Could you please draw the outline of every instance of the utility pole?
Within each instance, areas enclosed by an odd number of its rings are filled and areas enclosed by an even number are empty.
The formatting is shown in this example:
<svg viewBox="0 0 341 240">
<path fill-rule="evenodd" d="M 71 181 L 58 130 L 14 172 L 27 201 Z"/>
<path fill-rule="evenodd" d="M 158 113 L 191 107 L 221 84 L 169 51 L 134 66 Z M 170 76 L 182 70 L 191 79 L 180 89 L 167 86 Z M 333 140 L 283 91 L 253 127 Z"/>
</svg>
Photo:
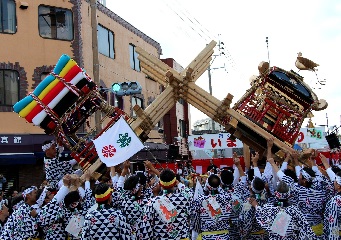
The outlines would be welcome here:
<svg viewBox="0 0 341 240">
<path fill-rule="evenodd" d="M 219 55 L 214 55 L 214 57 L 212 61 L 210 63 L 207 69 L 208 73 L 209 85 L 209 92 L 211 96 L 212 94 L 212 85 L 211 70 L 217 70 L 215 69 L 225 68 L 225 64 L 224 63 L 224 67 L 212 68 L 211 69 L 211 64 L 212 66 L 213 62 L 217 56 L 221 56 L 221 54 L 225 55 L 224 52 L 220 52 L 223 48 L 224 49 L 221 45 L 224 45 L 224 43 L 219 41 L 218 45 L 219 53 Z M 213 119 L 212 120 L 212 134 L 215 130 L 215 123 Z"/>
<path fill-rule="evenodd" d="M 208 66 L 207 71 L 208 71 L 209 89 L 209 94 L 212 95 L 212 81 L 211 70 L 217 70 L 215 69 L 225 68 L 225 64 L 224 63 L 224 67 L 212 68 L 211 67 L 214 61 L 217 56 L 225 55 L 225 53 L 220 51 L 224 49 L 221 45 L 224 45 L 224 43 L 219 40 L 218 46 L 219 54 L 220 55 L 213 55 L 214 57 L 213 59 Z M 211 133 L 215 133 L 215 123 L 214 119 L 210 119 L 212 120 L 212 129 Z M 214 149 L 213 156 L 213 158 L 216 158 L 217 156 L 217 149 Z"/>
<path fill-rule="evenodd" d="M 97 0 L 92 0 L 90 1 L 91 11 L 91 17 L 92 35 L 92 39 L 93 59 L 93 77 L 94 83 L 98 86 L 100 85 L 99 64 L 98 44 L 97 31 Z M 101 122 L 100 124 L 101 118 L 101 112 L 96 110 L 95 115 L 95 121 L 96 135 L 98 135 L 101 131 Z"/>
<path fill-rule="evenodd" d="M 212 82 L 211 77 L 211 63 L 208 67 L 207 71 L 208 70 L 209 87 L 209 92 L 211 96 L 212 94 L 212 84 L 211 80 Z M 215 123 L 213 119 L 212 120 L 212 133 L 214 132 L 215 128 Z"/>
</svg>

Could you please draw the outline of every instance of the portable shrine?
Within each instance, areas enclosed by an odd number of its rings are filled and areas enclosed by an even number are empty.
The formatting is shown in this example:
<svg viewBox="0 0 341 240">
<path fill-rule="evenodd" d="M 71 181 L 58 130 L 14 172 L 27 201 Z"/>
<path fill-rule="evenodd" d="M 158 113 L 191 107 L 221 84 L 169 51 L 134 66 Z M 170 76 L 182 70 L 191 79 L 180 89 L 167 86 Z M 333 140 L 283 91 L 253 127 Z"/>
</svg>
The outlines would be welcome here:
<svg viewBox="0 0 341 240">
<path fill-rule="evenodd" d="M 304 81 L 303 77 L 293 71 L 287 71 L 278 67 L 273 67 L 269 68 L 268 62 L 263 62 L 259 65 L 260 75 L 251 80 L 251 87 L 234 106 L 233 109 L 244 117 L 255 123 L 290 147 L 293 146 L 297 138 L 302 124 L 304 120 L 312 110 L 318 111 L 327 108 L 327 103 L 324 99 L 319 100 L 316 95 L 308 85 Z M 253 130 L 248 128 L 240 121 L 236 127 L 240 131 L 242 135 L 246 135 L 254 142 L 252 145 L 266 145 L 263 140 L 259 139 L 257 135 Z"/>
</svg>

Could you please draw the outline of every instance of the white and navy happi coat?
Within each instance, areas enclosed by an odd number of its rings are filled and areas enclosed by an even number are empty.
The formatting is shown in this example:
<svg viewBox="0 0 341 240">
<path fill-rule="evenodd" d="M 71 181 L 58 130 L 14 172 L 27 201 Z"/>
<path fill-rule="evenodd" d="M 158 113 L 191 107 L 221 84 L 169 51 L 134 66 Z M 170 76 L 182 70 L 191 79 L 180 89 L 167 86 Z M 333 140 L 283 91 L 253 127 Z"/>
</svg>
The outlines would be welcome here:
<svg viewBox="0 0 341 240">
<path fill-rule="evenodd" d="M 257 221 L 256 216 L 256 209 L 253 207 L 251 205 L 248 201 L 245 201 L 242 206 L 242 209 L 239 215 L 239 225 L 238 223 L 239 229 L 240 239 L 261 240 L 268 239 L 268 236 L 266 231 L 261 227 Z M 258 206 L 263 206 L 268 203 L 268 199 L 265 196 L 264 191 L 263 193 L 259 195 L 257 193 L 256 198 L 255 198 L 258 204 Z"/>
<path fill-rule="evenodd" d="M 108 205 L 102 206 L 104 205 L 99 205 L 97 209 L 89 213 L 85 216 L 85 220 L 84 225 L 82 231 L 82 238 L 80 239 L 87 240 L 126 240 L 131 239 L 131 231 L 130 226 L 126 218 L 121 211 L 112 207 Z"/>
<path fill-rule="evenodd" d="M 332 240 L 336 240 L 341 239 L 341 195 L 339 192 L 339 194 L 335 196 L 327 203 L 324 214 L 324 228 L 323 230 L 325 239 Z"/>
<path fill-rule="evenodd" d="M 90 208 L 95 204 L 95 199 L 93 195 L 92 196 L 92 191 L 90 188 L 86 188 L 85 191 L 85 195 L 81 203 L 80 203 L 82 207 L 81 207 L 80 211 L 79 209 L 75 209 L 72 211 L 64 205 L 63 206 L 62 214 L 63 222 L 64 226 L 68 226 L 69 223 L 73 216 L 75 216 L 79 215 L 85 217 L 85 216 Z M 73 236 L 69 233 L 67 233 L 68 237 L 68 240 L 80 239 L 81 238 Z"/>
<path fill-rule="evenodd" d="M 272 203 L 267 203 L 263 207 L 257 206 L 256 211 L 256 218 L 259 224 L 263 229 L 267 231 L 269 235 L 269 239 L 274 240 L 292 240 L 296 239 L 305 240 L 315 240 L 316 236 L 312 230 L 312 229 L 302 213 L 299 208 L 293 205 L 283 208 L 276 206 Z M 278 224 L 273 224 L 279 212 L 283 212 L 290 216 L 290 221 L 287 221 L 287 225 L 280 218 L 277 223 Z M 283 227 L 287 226 L 286 232 L 282 229 L 274 231 L 278 227 Z M 284 232 L 284 234 L 278 234 L 278 231 Z"/>
<path fill-rule="evenodd" d="M 39 235 L 38 229 L 38 225 L 35 218 L 31 216 L 31 210 L 32 212 L 31 206 L 26 203 L 23 203 L 17 210 L 12 213 L 4 226 L 0 239 L 3 240 L 20 240 L 32 238 L 37 238 Z"/>
<path fill-rule="evenodd" d="M 131 239 L 142 239 L 143 229 L 142 220 L 144 213 L 144 206 L 149 200 L 149 198 L 146 198 L 145 195 L 141 195 L 140 199 L 136 199 L 131 193 L 131 191 L 127 191 L 117 187 L 117 191 L 113 192 L 113 207 L 120 209 L 130 225 L 131 231 L 129 235 L 131 235 Z M 146 195 L 150 196 L 150 192 Z"/>
<path fill-rule="evenodd" d="M 69 161 L 61 161 L 60 162 L 59 157 L 53 158 L 49 158 L 45 157 L 44 159 L 44 163 L 46 175 L 46 179 L 49 183 L 51 187 L 53 187 L 57 188 L 58 186 L 58 182 L 62 179 L 64 175 L 73 173 L 72 164 L 71 165 Z"/>
<path fill-rule="evenodd" d="M 62 203 L 58 203 L 56 198 L 53 198 L 49 203 L 42 207 L 37 217 L 37 223 L 42 227 L 44 235 L 44 239 L 47 240 L 64 240 L 66 237 L 65 227 L 63 224 L 63 212 Z"/>
<path fill-rule="evenodd" d="M 142 223 L 143 227 L 142 237 L 143 240 L 156 239 L 160 240 L 185 239 L 189 237 L 191 203 L 190 199 L 181 192 L 171 193 L 156 197 L 151 199 L 145 206 L 144 214 Z"/>
<path fill-rule="evenodd" d="M 312 188 L 308 188 L 295 183 L 293 179 L 283 174 L 284 175 L 280 177 L 290 188 L 291 197 L 290 201 L 297 206 L 305 217 L 305 218 L 311 226 L 316 226 L 320 224 L 321 225 L 323 221 L 323 210 L 326 203 L 326 191 L 319 190 Z"/>
<path fill-rule="evenodd" d="M 207 240 L 226 239 L 226 240 L 230 239 L 229 235 L 230 227 L 230 220 L 232 212 L 231 199 L 231 194 L 224 191 L 221 191 L 220 193 L 213 195 L 210 194 L 206 196 L 201 194 L 198 199 L 194 200 L 193 205 L 193 214 L 192 229 L 196 231 L 199 235 L 201 234 L 202 239 Z"/>
</svg>

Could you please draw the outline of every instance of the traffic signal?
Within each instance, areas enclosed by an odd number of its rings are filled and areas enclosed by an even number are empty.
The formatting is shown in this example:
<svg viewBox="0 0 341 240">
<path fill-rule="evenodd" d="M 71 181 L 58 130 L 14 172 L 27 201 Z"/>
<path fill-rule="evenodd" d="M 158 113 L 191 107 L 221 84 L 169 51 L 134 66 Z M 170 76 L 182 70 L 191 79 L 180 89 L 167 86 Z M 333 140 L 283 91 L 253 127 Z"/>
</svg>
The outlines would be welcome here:
<svg viewBox="0 0 341 240">
<path fill-rule="evenodd" d="M 113 83 L 112 86 L 112 90 L 116 95 L 121 96 L 127 95 L 140 94 L 142 90 L 142 86 L 137 82 L 123 82 L 121 83 Z"/>
</svg>

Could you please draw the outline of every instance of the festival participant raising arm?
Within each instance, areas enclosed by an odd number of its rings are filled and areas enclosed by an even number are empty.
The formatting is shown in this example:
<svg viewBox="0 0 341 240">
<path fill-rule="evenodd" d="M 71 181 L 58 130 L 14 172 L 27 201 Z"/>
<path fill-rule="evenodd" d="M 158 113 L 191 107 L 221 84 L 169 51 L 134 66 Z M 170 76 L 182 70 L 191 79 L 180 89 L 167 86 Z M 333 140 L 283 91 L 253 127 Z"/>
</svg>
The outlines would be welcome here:
<svg viewBox="0 0 341 240">
<path fill-rule="evenodd" d="M 341 222 L 341 173 L 339 170 L 339 172 L 335 174 L 334 186 L 336 191 L 336 196 L 332 197 L 328 202 L 325 209 L 324 216 L 324 221 L 323 230 L 325 239 L 335 240 L 340 239 L 340 233 L 339 226 Z"/>
<path fill-rule="evenodd" d="M 314 231 L 316 235 L 318 235 L 320 240 L 322 239 L 323 229 L 323 208 L 324 208 L 326 199 L 325 192 L 320 190 L 315 189 L 312 187 L 315 176 L 314 172 L 311 168 L 305 167 L 301 170 L 300 166 L 296 165 L 296 171 L 299 172 L 299 182 L 295 183 L 291 177 L 285 175 L 278 167 L 275 163 L 273 158 L 268 158 L 267 161 L 269 161 L 280 180 L 286 183 L 290 187 L 291 202 L 297 206 Z M 294 161 L 298 164 L 297 156 L 293 155 Z M 269 139 L 268 141 L 273 143 L 273 139 Z"/>
<path fill-rule="evenodd" d="M 101 183 L 96 186 L 95 191 L 95 196 L 98 207 L 97 209 L 89 213 L 85 216 L 85 220 L 82 229 L 82 238 L 80 238 L 84 240 L 101 239 L 119 239 L 126 240 L 131 239 L 131 233 L 130 226 L 126 218 L 119 209 L 113 208 L 111 205 L 112 198 L 111 194 L 112 190 L 106 183 Z"/>
<path fill-rule="evenodd" d="M 63 177 L 63 185 L 49 203 L 43 206 L 37 217 L 37 222 L 43 230 L 45 240 L 65 239 L 66 237 L 65 227 L 62 223 L 62 209 L 61 204 L 65 197 L 69 191 L 69 188 L 71 184 L 71 175 L 69 174 Z"/>
<path fill-rule="evenodd" d="M 256 210 L 256 218 L 261 227 L 267 231 L 269 235 L 269 239 L 273 240 L 294 239 L 307 239 L 312 240 L 316 239 L 316 237 L 310 226 L 301 212 L 296 206 L 290 204 L 289 200 L 290 192 L 290 188 L 286 183 L 281 181 L 278 186 L 275 192 L 276 199 L 275 203 L 266 203 L 263 207 L 259 206 L 255 198 L 250 198 L 249 202 Z M 277 166 L 272 160 L 272 166 Z"/>
</svg>

